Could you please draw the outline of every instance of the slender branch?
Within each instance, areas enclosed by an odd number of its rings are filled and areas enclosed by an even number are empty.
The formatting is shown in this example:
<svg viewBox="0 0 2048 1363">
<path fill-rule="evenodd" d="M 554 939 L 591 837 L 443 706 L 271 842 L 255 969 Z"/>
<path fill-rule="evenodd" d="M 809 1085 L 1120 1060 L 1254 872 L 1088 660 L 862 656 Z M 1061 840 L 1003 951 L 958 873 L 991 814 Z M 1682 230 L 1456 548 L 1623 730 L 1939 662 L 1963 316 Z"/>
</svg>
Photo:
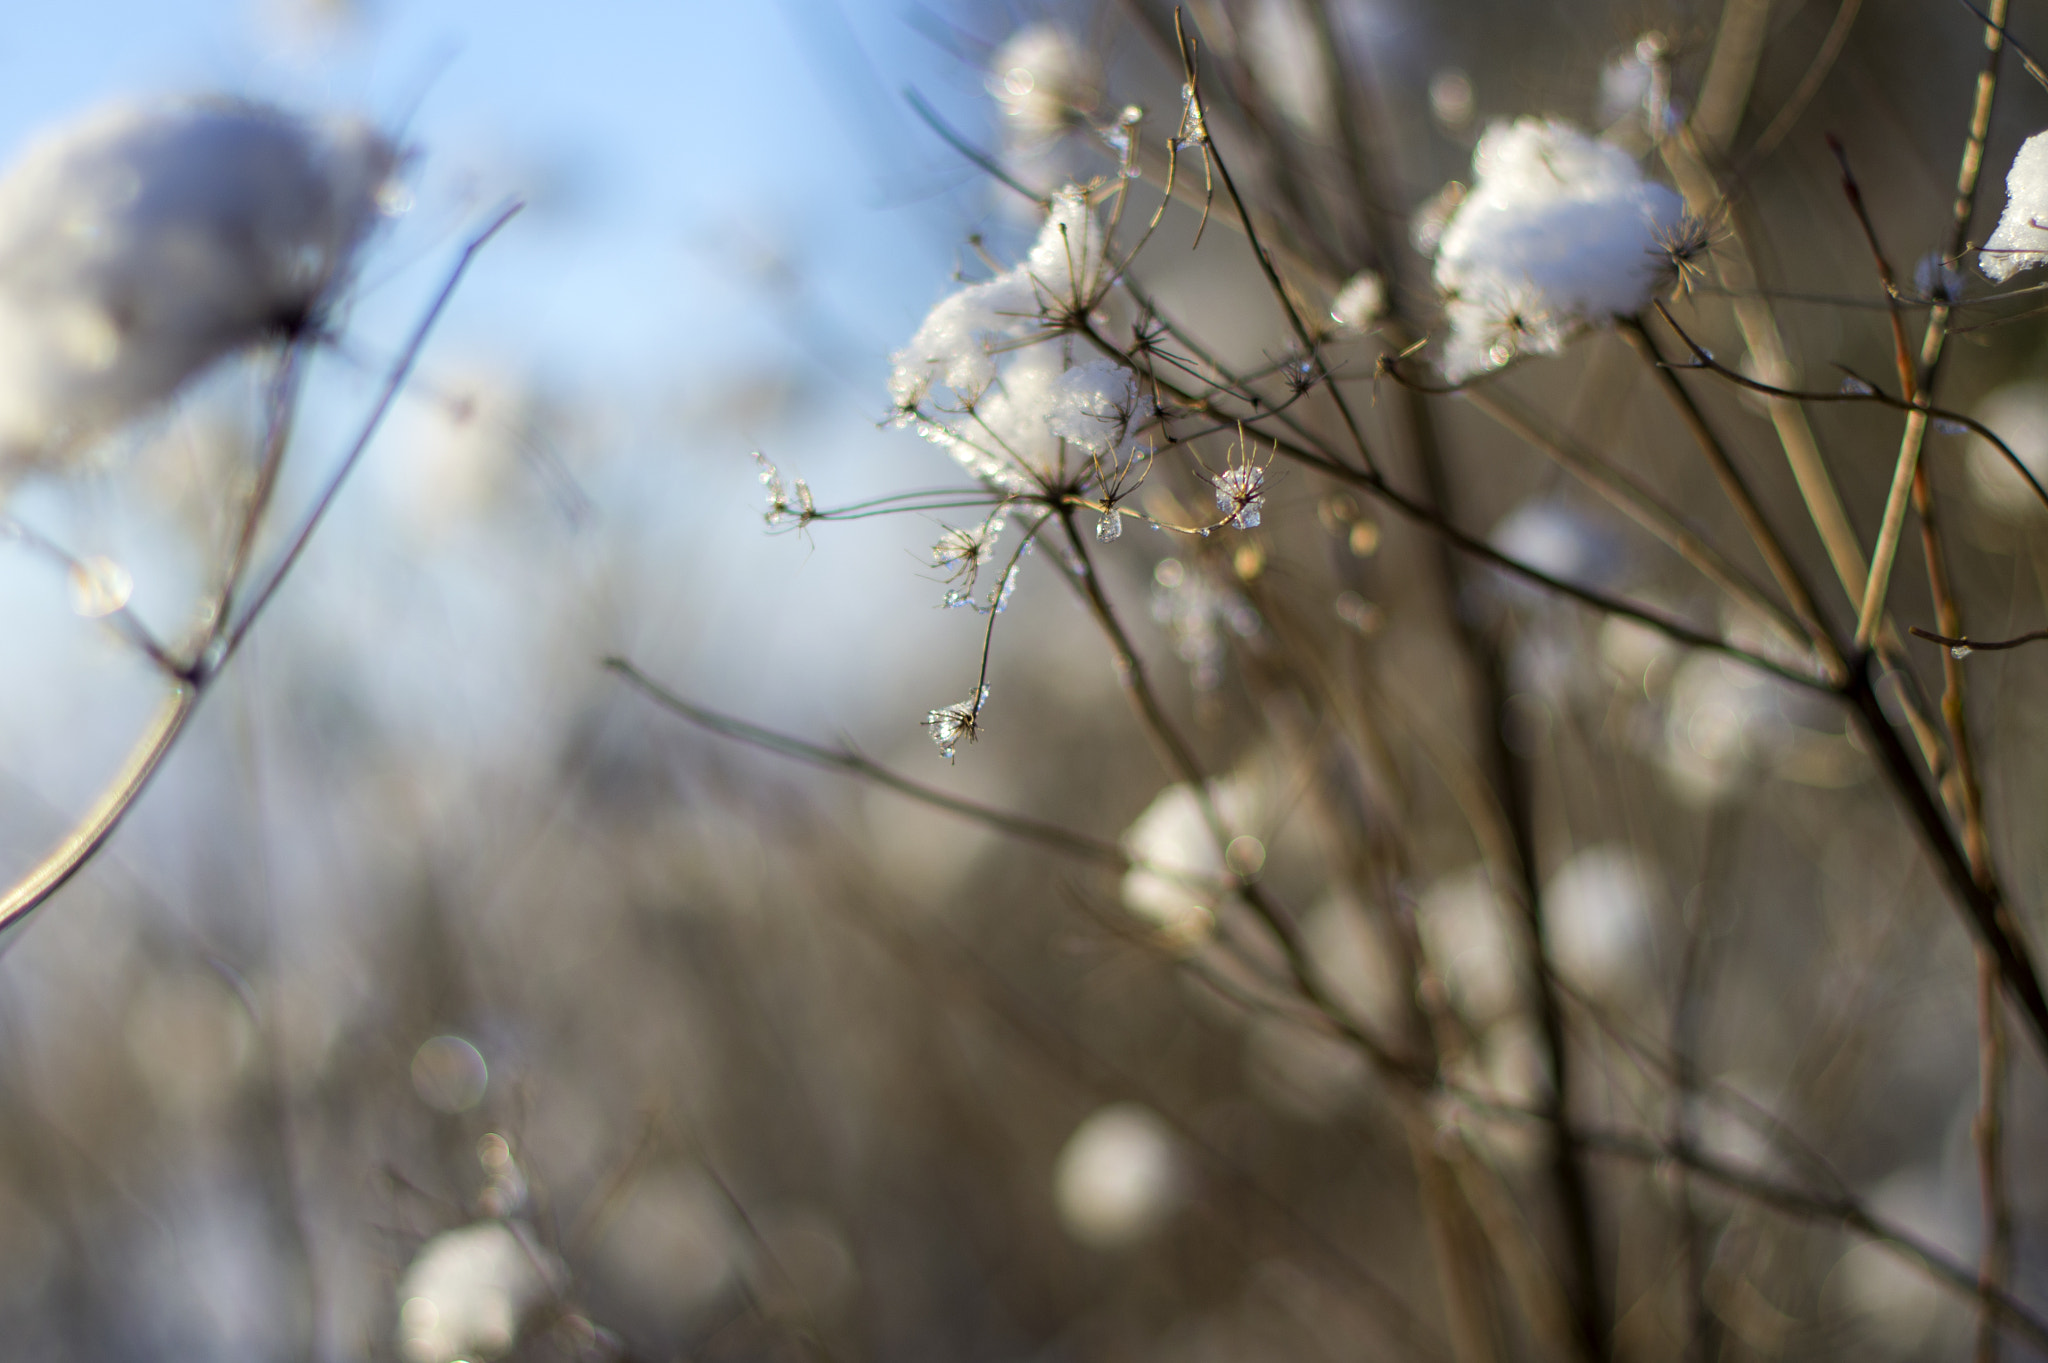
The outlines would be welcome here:
<svg viewBox="0 0 2048 1363">
<path fill-rule="evenodd" d="M 1776 625 L 1790 643 L 1803 640 L 1798 622 L 1753 584 L 1721 552 L 1627 474 L 1569 439 L 1539 427 L 1533 414 L 1523 410 L 1502 393 L 1484 388 L 1467 388 L 1463 397 L 1512 433 L 1536 447 L 1670 547 L 1712 583 L 1764 619 Z"/>
<path fill-rule="evenodd" d="M 697 704 L 652 679 L 626 658 L 614 656 L 604 659 L 603 665 L 662 708 L 707 731 L 826 770 L 835 771 L 864 780 L 931 807 L 969 819 L 997 832 L 1122 871 L 1133 866 L 1133 859 L 1116 844 L 1045 821 L 1006 811 L 952 794 L 901 775 L 848 748 L 819 745 Z"/>
<path fill-rule="evenodd" d="M 2008 639 L 1987 641 L 1963 636 L 1950 636 L 1911 626 L 1909 632 L 1917 637 L 1961 651 L 1966 657 L 1969 653 L 2010 650 L 2048 639 L 2048 630 L 2038 630 Z"/>
<path fill-rule="evenodd" d="M 1643 358 L 1699 446 L 1795 616 L 1832 675 L 1842 676 L 1844 663 L 1804 579 L 1743 477 L 1689 392 L 1666 364 L 1643 323 L 1634 318 L 1616 319 L 1619 332 Z"/>
<path fill-rule="evenodd" d="M 1985 31 L 1986 61 L 1979 74 L 1957 174 L 1946 257 L 1958 255 L 1967 239 L 2003 54 L 2008 0 L 1990 0 Z M 1877 631 L 1923 444 L 1927 422 L 1924 412 L 1908 413 L 1854 637 L 1858 648 L 1868 648 Z M 1921 373 L 1920 390 L 1931 390 L 1944 351 L 1950 308 L 1938 299 L 1927 318 L 1918 360 Z"/>
</svg>

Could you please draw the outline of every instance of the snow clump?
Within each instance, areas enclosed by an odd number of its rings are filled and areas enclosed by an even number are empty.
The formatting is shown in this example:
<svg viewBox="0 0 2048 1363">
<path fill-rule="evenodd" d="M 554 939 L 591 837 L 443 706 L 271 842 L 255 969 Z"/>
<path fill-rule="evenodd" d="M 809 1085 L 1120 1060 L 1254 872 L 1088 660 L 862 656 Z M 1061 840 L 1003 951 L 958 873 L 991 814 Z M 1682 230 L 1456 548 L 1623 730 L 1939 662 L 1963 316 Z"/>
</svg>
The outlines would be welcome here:
<svg viewBox="0 0 2048 1363">
<path fill-rule="evenodd" d="M 1068 186 L 1054 196 L 1039 236 L 1022 263 L 986 281 L 966 286 L 935 305 L 907 346 L 893 356 L 889 392 L 901 425 L 908 425 L 950 452 L 975 478 L 1003 491 L 1028 491 L 1061 477 L 1069 443 L 1093 456 L 1130 457 L 1132 435 L 1157 413 L 1133 371 L 1105 357 L 1072 362 L 1057 340 L 1066 333 L 1061 322 L 1095 303 L 1105 260 L 1103 235 L 1083 190 Z M 948 389 L 951 403 L 935 404 L 932 393 Z M 933 410 L 958 419 L 939 420 Z"/>
<path fill-rule="evenodd" d="M 2018 273 L 2048 263 L 2048 131 L 2028 138 L 2016 155 L 2007 177 L 2007 203 L 1997 226 L 1980 251 L 1978 268 L 1992 281 L 2002 283 Z"/>
<path fill-rule="evenodd" d="M 305 331 L 349 278 L 358 250 L 375 223 L 399 158 L 395 146 L 371 125 L 355 119 L 307 120 L 263 104 L 222 97 L 107 106 L 36 138 L 0 180 L 0 478 L 59 463 L 82 446 L 153 408 L 224 356 L 269 338 Z"/>
<path fill-rule="evenodd" d="M 1522 354 L 1555 354 L 1576 329 L 1644 308 L 1668 265 L 1660 241 L 1674 235 L 1684 221 L 1684 205 L 1676 191 L 1645 179 L 1628 153 L 1554 120 L 1524 119 L 1491 127 L 1480 139 L 1473 161 L 1475 182 L 1450 217 L 1437 244 L 1434 280 L 1445 297 L 1451 334 L 1440 363 L 1446 377 L 1455 382 L 1503 365 Z"/>
</svg>

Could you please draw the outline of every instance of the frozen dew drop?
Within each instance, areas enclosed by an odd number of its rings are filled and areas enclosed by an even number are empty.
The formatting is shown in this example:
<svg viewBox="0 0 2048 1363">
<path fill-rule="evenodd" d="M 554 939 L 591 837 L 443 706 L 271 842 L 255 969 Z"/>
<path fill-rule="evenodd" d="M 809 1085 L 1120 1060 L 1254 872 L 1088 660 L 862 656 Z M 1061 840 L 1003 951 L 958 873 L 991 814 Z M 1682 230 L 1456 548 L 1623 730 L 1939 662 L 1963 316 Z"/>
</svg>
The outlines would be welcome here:
<svg viewBox="0 0 2048 1363">
<path fill-rule="evenodd" d="M 1950 656 L 1957 660 L 1962 660 L 1970 656 L 1974 650 L 1969 644 L 1957 644 L 1950 648 Z"/>
<path fill-rule="evenodd" d="M 1858 378 L 1851 376 L 1843 379 L 1840 390 L 1842 394 L 1846 396 L 1865 397 L 1874 395 L 1876 390 L 1868 383 Z"/>
<path fill-rule="evenodd" d="M 1095 528 L 1097 540 L 1105 543 L 1117 540 L 1122 533 L 1121 514 L 1114 509 L 1103 514 Z"/>
<path fill-rule="evenodd" d="M 1964 423 L 1951 418 L 1936 418 L 1933 424 L 1936 431 L 1941 434 L 1951 436 L 1959 436 L 1967 434 L 1969 429 Z"/>
<path fill-rule="evenodd" d="M 81 616 L 91 619 L 103 618 L 118 612 L 126 607 L 133 594 L 133 576 L 119 564 L 108 558 L 98 556 L 74 562 L 69 574 L 73 608 Z"/>
</svg>

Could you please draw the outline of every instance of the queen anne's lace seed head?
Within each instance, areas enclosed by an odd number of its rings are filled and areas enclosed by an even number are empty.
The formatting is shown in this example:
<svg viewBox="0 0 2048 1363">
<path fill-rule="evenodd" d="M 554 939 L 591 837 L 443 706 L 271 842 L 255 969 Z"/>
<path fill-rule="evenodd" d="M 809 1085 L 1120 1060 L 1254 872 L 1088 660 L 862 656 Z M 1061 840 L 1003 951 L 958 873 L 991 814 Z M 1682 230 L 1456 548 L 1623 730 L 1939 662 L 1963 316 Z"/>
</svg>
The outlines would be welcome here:
<svg viewBox="0 0 2048 1363">
<path fill-rule="evenodd" d="M 972 743 L 978 736 L 980 711 L 987 702 L 989 688 L 983 684 L 975 697 L 929 711 L 924 723 L 943 757 L 950 761 L 956 758 L 959 744 L 963 739 Z"/>
<path fill-rule="evenodd" d="M 969 599 L 976 584 L 980 568 L 990 562 L 1007 520 L 1007 509 L 1000 507 L 979 525 L 971 527 L 946 528 L 930 551 L 933 566 L 943 571 L 950 588 L 945 599 L 948 605 L 963 604 Z"/>
<path fill-rule="evenodd" d="M 1264 468 L 1245 462 L 1227 468 L 1213 478 L 1215 496 L 1219 510 L 1229 525 L 1243 530 L 1259 526 L 1264 496 Z"/>
</svg>

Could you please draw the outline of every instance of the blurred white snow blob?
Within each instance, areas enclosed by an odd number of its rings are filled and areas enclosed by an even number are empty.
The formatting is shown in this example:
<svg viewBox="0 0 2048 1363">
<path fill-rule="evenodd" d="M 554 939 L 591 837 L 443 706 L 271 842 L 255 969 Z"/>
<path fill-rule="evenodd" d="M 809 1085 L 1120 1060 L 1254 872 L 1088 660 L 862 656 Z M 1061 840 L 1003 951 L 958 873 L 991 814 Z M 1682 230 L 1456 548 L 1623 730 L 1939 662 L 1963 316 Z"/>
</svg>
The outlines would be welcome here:
<svg viewBox="0 0 2048 1363">
<path fill-rule="evenodd" d="M 1399 976 L 1373 923 L 1357 905 L 1340 896 L 1332 896 L 1307 915 L 1302 924 L 1302 935 L 1317 972 L 1339 1003 L 1354 1017 L 1382 1037 L 1397 1035 L 1407 1024 L 1407 1006 Z"/>
<path fill-rule="evenodd" d="M 1438 363 L 1447 378 L 1459 382 L 1528 354 L 1555 354 L 1578 328 L 1638 312 L 1647 305 L 1667 263 L 1659 242 L 1677 232 L 1684 219 L 1683 202 L 1674 190 L 1646 179 L 1628 153 L 1555 120 L 1526 119 L 1493 125 L 1480 139 L 1473 159 L 1474 184 L 1450 216 L 1437 245 L 1434 279 L 1445 298 L 1451 334 Z"/>
<path fill-rule="evenodd" d="M 1087 126 L 1100 99 L 1102 79 L 1096 60 L 1074 36 L 1050 23 L 1033 23 L 1016 30 L 991 56 L 985 84 L 1001 110 L 1002 161 L 1007 171 L 1034 189 L 1060 183 L 1081 173 L 1083 151 L 1066 135 Z"/>
<path fill-rule="evenodd" d="M 563 1269 L 520 1223 L 492 1220 L 445 1232 L 426 1242 L 407 1270 L 398 1289 L 400 1344 L 409 1363 L 454 1363 L 458 1360 L 494 1357 L 507 1352 L 517 1340 L 521 1323 L 532 1310 L 553 1293 Z"/>
<path fill-rule="evenodd" d="M 1028 136 L 1049 137 L 1072 128 L 1095 104 L 1099 80 L 1089 55 L 1072 36 L 1052 24 L 1036 23 L 1018 29 L 993 52 L 985 82 L 1004 114 L 1006 125 Z"/>
<path fill-rule="evenodd" d="M 1653 933 L 1649 877 L 1641 861 L 1627 847 L 1609 844 L 1587 848 L 1571 856 L 1552 877 L 1544 891 L 1547 946 L 1557 970 L 1573 985 L 1600 996 L 1624 992 L 1647 972 Z"/>
<path fill-rule="evenodd" d="M 1256 0 L 1242 19 L 1244 53 L 1263 95 L 1296 127 L 1312 135 L 1326 133 L 1332 124 L 1330 93 L 1323 40 L 1302 0 Z"/>
<path fill-rule="evenodd" d="M 2035 477 L 2048 483 L 2048 382 L 2028 378 L 2001 386 L 1982 399 L 1972 414 L 2006 443 Z M 1977 504 L 2001 520 L 2021 522 L 2042 514 L 2044 507 L 2034 490 L 1997 448 L 1980 436 L 1972 436 L 1967 445 L 1966 464 L 1969 490 Z"/>
<path fill-rule="evenodd" d="M 222 97 L 108 105 L 34 139 L 0 181 L 0 481 L 61 463 L 83 445 L 155 407 L 216 361 L 237 350 L 317 325 L 323 309 L 350 276 L 356 253 L 380 215 L 383 192 L 399 161 L 395 146 L 368 123 L 351 119 L 307 120 L 263 104 Z"/>
<path fill-rule="evenodd" d="M 1179 1206 L 1183 1189 L 1181 1159 L 1174 1137 L 1161 1119 L 1148 1109 L 1133 1103 L 1119 1103 L 1098 1110 L 1076 1127 L 1057 1160 L 1054 1176 L 1055 1205 L 1064 1228 L 1076 1239 L 1094 1248 L 1113 1249 L 1137 1243 L 1161 1227 Z"/>
<path fill-rule="evenodd" d="M 1178 782 L 1165 788 L 1123 834 L 1123 848 L 1138 865 L 1126 872 L 1120 888 L 1126 909 L 1155 927 L 1166 944 L 1188 950 L 1205 942 L 1213 929 L 1218 902 L 1231 877 L 1224 853 L 1208 824 L 1194 786 Z M 1210 799 L 1231 838 L 1253 834 L 1260 798 L 1254 780 L 1240 776 L 1211 782 Z"/>
<path fill-rule="evenodd" d="M 1386 292 L 1383 278 L 1376 272 L 1367 270 L 1355 274 L 1342 285 L 1332 300 L 1330 311 L 1332 319 L 1342 330 L 1355 333 L 1366 331 L 1385 314 Z"/>
<path fill-rule="evenodd" d="M 1454 1005 L 1473 1022 L 1482 1027 L 1514 1009 L 1519 991 L 1514 941 L 1508 918 L 1509 906 L 1500 899 L 1484 869 L 1477 865 L 1440 877 L 1419 896 L 1416 915 L 1418 929 L 1426 954 Z"/>
</svg>

